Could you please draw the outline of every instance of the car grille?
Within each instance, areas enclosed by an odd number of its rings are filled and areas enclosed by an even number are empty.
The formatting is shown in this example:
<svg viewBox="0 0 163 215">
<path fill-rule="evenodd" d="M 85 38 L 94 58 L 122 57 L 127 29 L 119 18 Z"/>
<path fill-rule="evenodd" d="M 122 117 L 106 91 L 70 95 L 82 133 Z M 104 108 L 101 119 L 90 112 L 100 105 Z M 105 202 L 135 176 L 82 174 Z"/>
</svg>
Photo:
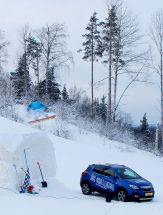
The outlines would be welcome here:
<svg viewBox="0 0 163 215">
<path fill-rule="evenodd" d="M 144 191 L 151 191 L 152 187 L 150 186 L 141 186 L 140 188 Z"/>
</svg>

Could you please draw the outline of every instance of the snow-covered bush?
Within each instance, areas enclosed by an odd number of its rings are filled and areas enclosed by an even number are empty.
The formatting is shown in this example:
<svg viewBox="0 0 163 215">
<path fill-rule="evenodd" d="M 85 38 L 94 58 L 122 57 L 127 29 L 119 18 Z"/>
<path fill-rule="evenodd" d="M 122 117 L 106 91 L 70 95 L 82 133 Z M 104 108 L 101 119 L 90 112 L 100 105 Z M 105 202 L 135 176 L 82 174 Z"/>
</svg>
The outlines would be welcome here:
<svg viewBox="0 0 163 215">
<path fill-rule="evenodd" d="M 126 120 L 121 120 L 121 125 L 118 123 L 108 124 L 108 125 L 98 118 L 93 120 L 88 117 L 83 117 L 78 110 L 79 104 L 73 103 L 68 103 L 61 101 L 54 104 L 51 108 L 52 111 L 56 113 L 57 117 L 54 128 L 53 133 L 59 136 L 67 138 L 73 138 L 73 135 L 72 126 L 69 125 L 74 125 L 78 127 L 78 128 L 82 130 L 82 129 L 97 133 L 110 139 L 122 142 L 131 145 L 136 145 L 136 141 L 131 131 L 127 128 L 127 124 Z"/>
<path fill-rule="evenodd" d="M 15 107 L 15 103 L 12 92 L 11 84 L 10 79 L 8 75 L 1 72 L 0 75 L 0 107 L 0 115 L 7 118 L 12 119 L 16 121 L 18 121 L 18 115 L 16 114 Z"/>
</svg>

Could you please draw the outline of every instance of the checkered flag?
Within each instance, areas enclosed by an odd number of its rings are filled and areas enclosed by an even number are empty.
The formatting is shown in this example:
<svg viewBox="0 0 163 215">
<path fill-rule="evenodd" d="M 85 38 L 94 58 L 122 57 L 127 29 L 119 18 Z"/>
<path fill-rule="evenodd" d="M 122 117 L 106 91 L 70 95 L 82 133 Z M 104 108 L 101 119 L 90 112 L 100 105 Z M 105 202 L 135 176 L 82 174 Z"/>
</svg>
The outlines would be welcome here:
<svg viewBox="0 0 163 215">
<path fill-rule="evenodd" d="M 22 186 L 23 191 L 26 191 L 29 186 L 31 185 L 30 178 L 29 168 L 28 167 L 25 177 L 24 182 Z"/>
</svg>

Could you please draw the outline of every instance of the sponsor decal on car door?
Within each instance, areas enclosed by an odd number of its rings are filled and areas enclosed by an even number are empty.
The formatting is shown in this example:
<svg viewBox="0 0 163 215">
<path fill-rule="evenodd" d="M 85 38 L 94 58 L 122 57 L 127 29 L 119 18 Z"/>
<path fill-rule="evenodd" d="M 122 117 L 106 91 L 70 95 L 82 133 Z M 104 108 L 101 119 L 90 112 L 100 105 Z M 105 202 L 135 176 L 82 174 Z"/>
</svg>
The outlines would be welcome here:
<svg viewBox="0 0 163 215">
<path fill-rule="evenodd" d="M 105 190 L 110 192 L 114 192 L 115 188 L 115 186 L 113 182 L 113 179 L 112 179 L 107 176 L 106 177 L 102 171 L 100 174 L 96 173 L 92 173 L 90 177 L 90 181 L 91 181 L 94 188 Z"/>
</svg>

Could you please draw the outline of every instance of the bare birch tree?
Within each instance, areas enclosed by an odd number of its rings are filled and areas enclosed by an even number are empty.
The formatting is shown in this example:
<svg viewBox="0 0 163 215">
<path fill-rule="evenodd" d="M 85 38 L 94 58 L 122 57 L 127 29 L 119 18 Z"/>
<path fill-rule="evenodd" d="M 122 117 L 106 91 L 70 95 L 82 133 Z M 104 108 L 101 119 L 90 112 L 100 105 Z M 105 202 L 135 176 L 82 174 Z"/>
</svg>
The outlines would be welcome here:
<svg viewBox="0 0 163 215">
<path fill-rule="evenodd" d="M 141 50 L 140 46 L 142 37 L 140 34 L 139 27 L 136 18 L 128 11 L 127 7 L 124 6 L 122 1 L 117 0 L 115 4 L 116 4 L 116 12 L 118 21 L 117 22 L 117 36 L 113 42 L 114 42 L 114 52 L 113 73 L 114 85 L 113 112 L 113 121 L 115 121 L 116 112 L 118 105 L 117 101 L 117 97 L 118 79 L 123 75 L 129 75 L 129 85 L 130 87 L 130 82 L 133 83 L 137 81 L 138 81 L 137 75 L 139 74 L 139 76 L 143 73 L 142 68 L 144 69 L 145 67 L 145 62 L 147 63 L 148 59 L 146 51 L 141 51 Z M 141 74 L 137 71 L 141 70 Z M 122 94 L 120 97 L 122 97 L 123 93 Z"/>
<path fill-rule="evenodd" d="M 67 38 L 65 27 L 64 25 L 60 24 L 54 24 L 50 25 L 47 25 L 43 27 L 39 30 L 38 37 L 42 47 L 43 61 L 45 65 L 46 88 L 46 98 L 47 100 L 48 92 L 48 81 L 49 73 L 50 69 L 53 69 L 55 72 L 55 69 L 61 66 L 65 66 L 69 60 L 72 60 L 72 56 L 71 52 L 67 50 L 66 38 Z"/>
</svg>

